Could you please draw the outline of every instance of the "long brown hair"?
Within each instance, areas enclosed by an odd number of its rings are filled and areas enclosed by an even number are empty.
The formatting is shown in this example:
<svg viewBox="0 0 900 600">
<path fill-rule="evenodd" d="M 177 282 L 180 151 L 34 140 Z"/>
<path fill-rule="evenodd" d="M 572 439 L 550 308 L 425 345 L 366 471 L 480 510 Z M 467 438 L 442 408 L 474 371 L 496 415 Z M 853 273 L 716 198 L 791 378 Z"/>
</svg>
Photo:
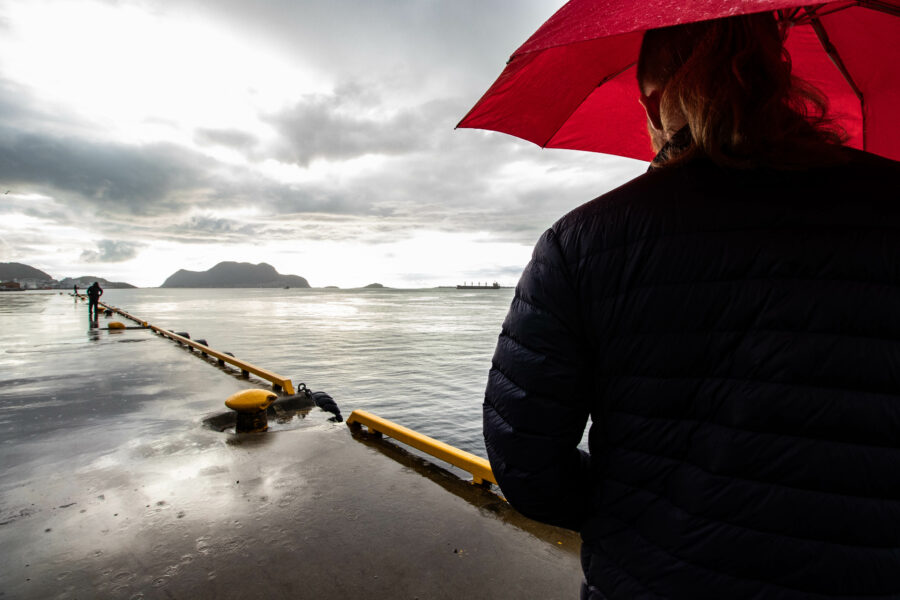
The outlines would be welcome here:
<svg viewBox="0 0 900 600">
<path fill-rule="evenodd" d="M 659 104 L 663 125 L 686 121 L 692 138 L 690 146 L 671 157 L 667 164 L 676 164 L 701 152 L 721 166 L 748 168 L 760 166 L 795 168 L 833 161 L 845 134 L 828 117 L 826 98 L 816 88 L 792 75 L 790 57 L 784 47 L 783 38 L 773 13 L 767 12 L 650 30 L 645 33 L 638 63 L 638 80 L 641 87 L 652 84 L 664 87 Z"/>
</svg>

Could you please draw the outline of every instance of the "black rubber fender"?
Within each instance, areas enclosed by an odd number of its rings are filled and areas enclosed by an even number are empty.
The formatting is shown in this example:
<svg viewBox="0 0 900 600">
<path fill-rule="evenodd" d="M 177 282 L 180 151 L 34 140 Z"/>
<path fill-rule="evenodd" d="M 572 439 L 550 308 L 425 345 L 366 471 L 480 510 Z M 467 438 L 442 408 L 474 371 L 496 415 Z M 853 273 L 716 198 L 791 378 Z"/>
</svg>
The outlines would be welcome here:
<svg viewBox="0 0 900 600">
<path fill-rule="evenodd" d="M 332 397 L 326 393 L 321 391 L 317 392 L 312 392 L 312 397 L 315 404 L 325 411 L 333 414 L 334 416 L 333 421 L 340 422 L 344 422 L 338 406 Z"/>
<path fill-rule="evenodd" d="M 312 408 L 315 405 L 311 398 L 306 395 L 301 393 L 295 395 L 283 397 L 276 400 L 268 409 L 274 412 L 275 407 L 285 411 L 294 411 Z"/>
</svg>

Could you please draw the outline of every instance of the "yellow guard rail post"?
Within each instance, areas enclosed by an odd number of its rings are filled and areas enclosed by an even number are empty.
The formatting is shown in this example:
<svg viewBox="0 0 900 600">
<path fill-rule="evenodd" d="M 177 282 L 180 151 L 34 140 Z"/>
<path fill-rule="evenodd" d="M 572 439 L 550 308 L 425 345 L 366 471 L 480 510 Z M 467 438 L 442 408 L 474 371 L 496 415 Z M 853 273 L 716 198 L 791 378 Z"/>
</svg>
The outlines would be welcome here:
<svg viewBox="0 0 900 600">
<path fill-rule="evenodd" d="M 493 474 L 488 460 L 449 445 L 363 410 L 354 410 L 347 419 L 347 425 L 357 430 L 361 425 L 365 425 L 370 432 L 383 434 L 469 472 L 473 477 L 472 484 L 482 485 L 486 482 L 497 484 Z"/>
</svg>

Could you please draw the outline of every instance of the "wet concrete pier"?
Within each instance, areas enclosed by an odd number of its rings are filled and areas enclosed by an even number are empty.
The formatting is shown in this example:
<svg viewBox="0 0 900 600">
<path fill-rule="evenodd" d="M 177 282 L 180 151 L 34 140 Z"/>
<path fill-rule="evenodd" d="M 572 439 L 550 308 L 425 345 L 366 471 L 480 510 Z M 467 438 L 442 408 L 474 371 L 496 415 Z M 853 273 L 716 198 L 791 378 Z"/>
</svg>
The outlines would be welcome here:
<svg viewBox="0 0 900 600">
<path fill-rule="evenodd" d="M 528 522 L 491 492 L 472 486 L 440 467 L 385 442 L 353 437 L 345 425 L 328 421 L 330 414 L 314 408 L 259 434 L 234 435 L 205 428 L 202 419 L 224 410 L 223 399 L 246 387 L 264 387 L 186 355 L 188 351 L 145 330 L 88 332 L 85 308 L 62 296 L 30 294 L 0 301 L 0 324 L 7 342 L 0 354 L 0 540 L 4 556 L 0 577 L 0 598 L 577 598 L 580 576 L 577 535 Z M 352 399 L 335 398 L 346 413 L 353 409 Z"/>
</svg>

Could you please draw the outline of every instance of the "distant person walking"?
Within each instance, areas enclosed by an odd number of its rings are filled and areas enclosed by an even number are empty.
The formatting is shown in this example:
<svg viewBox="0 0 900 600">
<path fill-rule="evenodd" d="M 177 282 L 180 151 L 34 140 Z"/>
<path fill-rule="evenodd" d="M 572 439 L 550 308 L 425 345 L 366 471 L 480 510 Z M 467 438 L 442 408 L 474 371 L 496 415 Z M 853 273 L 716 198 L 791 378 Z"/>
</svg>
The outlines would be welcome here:
<svg viewBox="0 0 900 600">
<path fill-rule="evenodd" d="M 87 288 L 87 293 L 89 300 L 89 318 L 93 321 L 98 319 L 98 304 L 100 296 L 103 294 L 103 290 L 96 281 L 91 286 Z"/>
<path fill-rule="evenodd" d="M 78 294 L 78 288 L 77 284 L 73 286 L 74 294 L 77 298 Z"/>
</svg>

